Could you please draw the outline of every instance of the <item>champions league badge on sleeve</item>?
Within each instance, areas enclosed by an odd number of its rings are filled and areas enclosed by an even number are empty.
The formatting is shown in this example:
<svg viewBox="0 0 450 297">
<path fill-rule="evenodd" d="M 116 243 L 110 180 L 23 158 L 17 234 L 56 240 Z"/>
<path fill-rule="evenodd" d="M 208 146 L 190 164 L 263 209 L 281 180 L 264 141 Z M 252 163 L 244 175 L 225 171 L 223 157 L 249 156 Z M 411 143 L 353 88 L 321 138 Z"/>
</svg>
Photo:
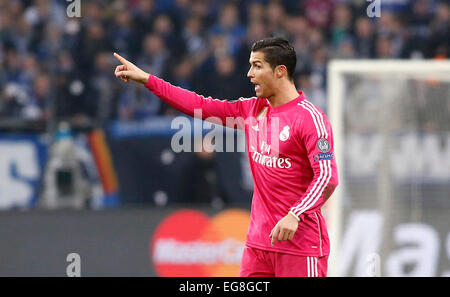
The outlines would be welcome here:
<svg viewBox="0 0 450 297">
<path fill-rule="evenodd" d="M 317 154 L 313 156 L 313 159 L 315 162 L 323 160 L 329 160 L 333 159 L 334 156 L 332 152 L 331 153 L 327 153 Z"/>
<path fill-rule="evenodd" d="M 317 142 L 317 147 L 319 151 L 323 153 L 327 153 L 329 152 L 331 148 L 329 143 L 326 139 L 322 138 L 320 138 Z"/>
</svg>

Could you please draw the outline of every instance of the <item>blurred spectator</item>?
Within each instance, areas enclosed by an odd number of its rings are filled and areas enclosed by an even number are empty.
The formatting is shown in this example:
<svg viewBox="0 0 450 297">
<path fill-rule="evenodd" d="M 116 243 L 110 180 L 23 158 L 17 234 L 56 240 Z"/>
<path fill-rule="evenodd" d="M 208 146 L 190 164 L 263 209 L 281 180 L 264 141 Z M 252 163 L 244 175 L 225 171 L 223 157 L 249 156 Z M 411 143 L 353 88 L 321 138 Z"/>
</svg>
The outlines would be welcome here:
<svg viewBox="0 0 450 297">
<path fill-rule="evenodd" d="M 0 116 L 7 118 L 18 118 L 23 116 L 22 112 L 27 100 L 27 95 L 25 91 L 21 89 L 19 85 L 15 83 L 9 83 L 4 86 L 3 90 L 0 90 L 0 94 L 1 98 L 0 103 Z"/>
<path fill-rule="evenodd" d="M 83 2 L 81 16 L 82 14 L 82 22 L 85 27 L 89 27 L 92 24 L 98 22 L 102 20 L 104 16 L 103 12 L 105 7 L 101 7 L 101 1 L 86 1 L 86 3 L 84 3 Z"/>
<path fill-rule="evenodd" d="M 375 52 L 375 48 L 374 35 L 371 23 L 368 18 L 364 17 L 359 17 L 355 23 L 355 51 L 358 58 L 365 58 L 365 59 L 374 57 Z"/>
<path fill-rule="evenodd" d="M 208 0 L 193 0 L 191 3 L 191 12 L 192 16 L 195 16 L 201 18 L 204 22 L 208 24 L 208 28 L 214 21 L 213 18 L 210 14 L 210 7 L 208 3 Z"/>
<path fill-rule="evenodd" d="M 132 16 L 130 11 L 126 10 L 120 12 L 115 15 L 114 19 L 114 23 L 110 32 L 110 37 L 114 51 L 119 52 L 127 56 L 134 56 L 138 51 L 138 45 L 136 44 L 135 35 L 134 29 L 132 21 Z"/>
<path fill-rule="evenodd" d="M 120 90 L 119 107 L 119 118 L 125 120 L 141 120 L 149 116 L 159 114 L 161 103 L 158 98 L 146 89 L 134 84 L 129 84 Z M 143 51 L 137 60 L 137 64 L 150 73 L 157 76 L 162 77 L 165 73 L 165 64 L 168 60 L 169 54 L 166 49 L 164 41 L 162 37 L 151 32 L 150 34 L 146 35 L 143 41 Z"/>
<path fill-rule="evenodd" d="M 288 29 L 293 39 L 292 44 L 296 50 L 297 60 L 296 71 L 300 72 L 307 68 L 309 64 L 311 52 L 311 48 L 312 44 L 319 44 L 322 42 L 322 38 L 320 30 L 310 27 L 306 18 L 302 17 L 296 17 L 289 20 L 288 25 Z"/>
<path fill-rule="evenodd" d="M 243 41 L 239 50 L 236 56 L 236 60 L 237 74 L 241 79 L 245 79 L 247 73 L 249 69 L 249 59 L 253 43 L 259 40 L 264 38 L 267 34 L 266 28 L 264 24 L 261 20 L 256 19 L 251 21 L 247 27 L 246 37 Z M 246 90 L 243 91 L 246 93 Z"/>
<path fill-rule="evenodd" d="M 194 82 L 196 89 L 199 93 L 204 94 L 208 84 L 207 80 L 205 78 L 205 74 L 209 74 L 215 72 L 216 70 L 215 66 L 217 57 L 224 55 L 231 55 L 227 46 L 226 45 L 226 36 L 219 34 L 210 34 L 208 41 L 210 45 L 206 56 L 201 64 L 197 68 L 194 74 Z"/>
<path fill-rule="evenodd" d="M 102 122 L 106 121 L 110 118 L 112 113 L 111 107 L 114 106 L 115 96 L 119 91 L 115 88 L 111 88 L 114 78 L 111 74 L 111 69 L 113 69 L 112 57 L 110 52 L 102 52 L 96 56 L 93 80 L 93 86 L 94 90 L 97 95 L 98 106 L 102 107 L 97 109 L 98 111 L 97 118 Z"/>
<path fill-rule="evenodd" d="M 191 15 L 191 11 L 192 1 L 190 0 L 175 0 L 172 2 L 174 2 L 172 6 L 168 11 L 168 15 L 169 15 L 174 24 L 175 29 L 177 32 L 181 32 L 188 19 Z"/>
<path fill-rule="evenodd" d="M 98 107 L 98 95 L 95 90 L 94 85 L 85 77 L 83 72 L 79 69 L 77 64 L 70 52 L 63 52 L 59 55 L 58 60 L 59 65 L 58 70 L 55 74 L 55 85 L 56 89 L 55 100 L 55 106 L 56 116 L 58 120 L 60 119 L 69 121 L 71 125 L 87 125 L 93 121 L 97 113 Z"/>
<path fill-rule="evenodd" d="M 13 40 L 14 35 L 12 31 L 13 29 L 12 20 L 11 15 L 8 14 L 6 10 L 0 10 L 0 39 L 3 50 L 7 48 L 13 47 L 14 43 L 14 38 Z"/>
<path fill-rule="evenodd" d="M 60 53 L 64 48 L 62 35 L 60 30 L 57 28 L 55 23 L 47 23 L 44 28 L 44 35 L 45 37 L 36 44 L 36 53 L 40 58 L 41 62 L 44 61 L 48 62 Z"/>
<path fill-rule="evenodd" d="M 226 38 L 225 46 L 227 47 L 227 51 L 233 55 L 237 52 L 240 47 L 245 36 L 246 31 L 245 27 L 240 24 L 238 17 L 238 12 L 237 8 L 234 4 L 230 3 L 226 3 L 220 11 L 219 19 L 217 23 L 210 28 L 210 33 L 216 35 L 220 34 Z"/>
<path fill-rule="evenodd" d="M 133 27 L 134 33 L 133 37 L 135 42 L 138 46 L 138 50 L 140 50 L 140 46 L 142 42 L 145 35 L 151 32 L 153 26 L 153 22 L 156 16 L 155 5 L 155 1 L 151 0 L 139 0 L 138 3 L 131 11 L 133 23 Z"/>
<path fill-rule="evenodd" d="M 254 22 L 260 22 L 264 21 L 265 15 L 265 10 L 266 12 L 264 5 L 260 2 L 256 1 L 252 1 L 248 6 L 247 10 L 248 17 L 246 22 L 250 24 Z"/>
<path fill-rule="evenodd" d="M 198 148 L 201 146 L 201 149 L 196 150 L 189 164 L 184 168 L 183 181 L 183 185 L 180 189 L 179 194 L 179 199 L 186 203 L 198 203 L 209 204 L 215 208 L 222 208 L 226 200 L 224 192 L 221 188 L 219 182 L 217 162 L 215 152 L 209 152 L 213 150 L 206 141 L 199 141 L 200 144 L 196 144 Z"/>
<path fill-rule="evenodd" d="M 118 107 L 119 119 L 124 120 L 143 120 L 149 117 L 154 115 L 158 115 L 160 111 L 161 101 L 154 95 L 144 88 L 140 86 L 132 84 L 128 84 L 120 91 Z"/>
<path fill-rule="evenodd" d="M 286 17 L 284 8 L 280 2 L 276 1 L 271 1 L 268 5 L 266 10 L 267 28 L 268 31 L 270 35 L 275 36 L 286 36 L 287 31 L 286 33 L 284 26 L 284 21 Z"/>
<path fill-rule="evenodd" d="M 164 41 L 165 46 L 172 56 L 176 57 L 177 56 L 183 56 L 185 52 L 185 46 L 183 42 L 183 39 L 179 36 L 179 32 L 175 30 L 174 24 L 168 15 L 162 14 L 157 16 L 154 22 L 153 29 L 153 33 L 161 37 Z"/>
<path fill-rule="evenodd" d="M 97 21 L 91 24 L 86 29 L 86 27 L 81 30 L 86 33 L 81 33 L 82 37 L 73 54 L 75 54 L 75 59 L 77 62 L 77 66 L 84 70 L 84 72 L 88 77 L 92 73 L 92 69 L 94 64 L 96 55 L 104 51 L 112 52 L 114 48 L 108 38 L 105 32 L 105 26 L 101 22 Z"/>
<path fill-rule="evenodd" d="M 356 58 L 356 55 L 352 39 L 348 37 L 340 41 L 336 50 L 335 48 L 335 52 L 333 57 L 337 59 L 351 59 Z"/>
<path fill-rule="evenodd" d="M 242 91 L 242 87 L 240 87 L 245 79 L 245 77 L 241 77 L 237 75 L 236 66 L 235 61 L 232 56 L 224 54 L 225 55 L 218 56 L 215 61 L 215 68 L 213 72 L 209 74 L 205 78 L 206 82 L 204 90 L 204 94 L 211 97 L 216 98 L 234 100 L 238 99 L 241 96 L 243 96 Z"/>
<path fill-rule="evenodd" d="M 143 51 L 137 60 L 137 64 L 147 71 L 154 75 L 158 76 L 162 76 L 165 66 L 166 62 L 168 61 L 169 55 L 163 38 L 159 35 L 152 33 L 145 36 L 142 47 L 143 47 Z"/>
<path fill-rule="evenodd" d="M 26 8 L 24 12 L 25 19 L 27 23 L 35 27 L 39 26 L 48 22 L 55 24 L 55 26 L 60 28 L 64 25 L 65 19 L 65 11 L 63 7 L 56 1 L 46 0 L 34 0 L 32 5 Z M 18 9 L 17 5 L 13 4 L 12 6 L 16 13 Z M 16 2 L 15 0 L 11 2 Z"/>
<path fill-rule="evenodd" d="M 386 11 L 382 13 L 379 19 L 378 28 L 378 32 L 377 49 L 381 38 L 381 42 L 387 38 L 390 42 L 390 52 L 388 56 L 392 58 L 399 58 L 401 55 L 402 47 L 404 46 L 404 42 L 405 32 L 402 31 L 402 25 L 399 19 L 395 18 L 394 14 Z M 385 43 L 380 46 L 386 45 Z M 381 55 L 378 53 L 378 57 Z"/>
<path fill-rule="evenodd" d="M 40 68 L 37 61 L 36 60 L 35 56 L 31 54 L 29 54 L 23 56 L 23 67 L 24 77 L 23 79 L 24 83 L 23 85 L 28 89 L 30 89 L 33 84 L 33 81 L 38 78 Z"/>
<path fill-rule="evenodd" d="M 411 16 L 411 29 L 419 35 L 428 35 L 429 28 L 428 28 L 432 18 L 431 8 L 432 9 L 430 1 L 426 0 L 416 0 L 412 5 L 413 12 Z"/>
<path fill-rule="evenodd" d="M 14 83 L 19 88 L 26 92 L 31 92 L 33 82 L 28 79 L 24 70 L 24 65 L 23 61 L 15 49 L 12 48 L 5 51 L 4 57 L 5 62 L 4 66 L 5 74 L 4 79 L 6 83 Z"/>
<path fill-rule="evenodd" d="M 193 87 L 192 83 L 193 63 L 188 57 L 184 57 L 178 61 L 171 67 L 173 70 L 168 78 L 169 81 L 173 84 L 181 87 L 187 89 L 192 89 Z"/>
<path fill-rule="evenodd" d="M 298 87 L 305 95 L 308 100 L 320 108 L 324 111 L 326 111 L 326 96 L 325 91 L 321 88 L 320 83 L 321 83 L 320 79 L 316 76 L 311 76 L 311 72 L 307 70 L 299 73 L 296 77 L 295 82 Z"/>
<path fill-rule="evenodd" d="M 181 34 L 185 44 L 186 48 L 187 54 L 193 59 L 195 66 L 201 64 L 208 54 L 208 44 L 203 31 L 203 27 L 201 18 L 194 16 L 190 16 L 186 21 L 185 27 L 183 29 Z"/>
<path fill-rule="evenodd" d="M 33 89 L 24 107 L 23 114 L 24 118 L 34 120 L 47 120 L 50 114 L 50 109 L 49 102 L 51 94 L 50 79 L 48 75 L 44 73 L 40 73 L 34 82 Z"/>
<path fill-rule="evenodd" d="M 431 41 L 428 48 L 432 49 L 430 57 L 448 58 L 450 50 L 449 38 L 450 34 L 450 4 L 447 2 L 442 2 L 437 5 L 435 18 L 430 22 L 431 32 Z"/>
<path fill-rule="evenodd" d="M 331 31 L 331 45 L 335 47 L 340 47 L 340 43 L 344 40 L 347 40 L 350 34 L 352 18 L 350 9 L 346 4 L 342 3 L 337 5 L 334 11 L 334 20 L 333 25 Z"/>
<path fill-rule="evenodd" d="M 316 82 L 316 86 L 320 87 L 321 89 L 325 90 L 326 82 L 327 58 L 328 60 L 328 48 L 324 45 L 319 45 L 314 49 L 312 58 L 311 67 L 310 65 L 312 80 L 313 78 Z"/>
<path fill-rule="evenodd" d="M 333 21 L 332 17 L 334 8 L 334 0 L 307 0 L 302 2 L 302 11 L 308 20 L 311 26 L 318 27 L 325 29 L 328 29 L 331 25 Z"/>
<path fill-rule="evenodd" d="M 391 36 L 385 34 L 378 37 L 376 43 L 376 57 L 380 59 L 391 59 L 395 58 L 395 55 L 392 43 L 392 37 L 389 37 Z"/>
<path fill-rule="evenodd" d="M 25 55 L 29 52 L 29 47 L 31 36 L 32 30 L 32 26 L 27 23 L 23 15 L 14 16 L 16 19 L 15 26 L 10 27 L 12 35 L 12 39 L 10 40 L 14 45 L 18 52 Z"/>
<path fill-rule="evenodd" d="M 175 60 L 170 66 L 171 71 L 168 72 L 166 79 L 172 84 L 188 90 L 194 90 L 193 79 L 194 62 L 186 56 L 179 59 Z M 179 112 L 171 107 L 165 103 L 162 102 L 161 113 L 165 115 L 172 116 L 179 114 Z"/>
</svg>

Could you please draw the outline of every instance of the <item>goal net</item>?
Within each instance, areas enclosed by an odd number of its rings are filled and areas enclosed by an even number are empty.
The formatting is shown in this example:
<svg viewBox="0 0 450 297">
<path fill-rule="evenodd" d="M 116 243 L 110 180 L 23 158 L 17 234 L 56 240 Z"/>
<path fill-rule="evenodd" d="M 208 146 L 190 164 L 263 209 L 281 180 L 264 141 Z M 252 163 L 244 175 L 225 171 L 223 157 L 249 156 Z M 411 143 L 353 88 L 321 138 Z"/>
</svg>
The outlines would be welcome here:
<svg viewBox="0 0 450 297">
<path fill-rule="evenodd" d="M 340 183 L 325 212 L 328 218 L 332 252 L 329 262 L 329 276 L 450 276 L 450 71 L 450 61 L 344 60 L 330 62 L 328 72 L 328 115 L 333 126 L 335 149 Z"/>
</svg>

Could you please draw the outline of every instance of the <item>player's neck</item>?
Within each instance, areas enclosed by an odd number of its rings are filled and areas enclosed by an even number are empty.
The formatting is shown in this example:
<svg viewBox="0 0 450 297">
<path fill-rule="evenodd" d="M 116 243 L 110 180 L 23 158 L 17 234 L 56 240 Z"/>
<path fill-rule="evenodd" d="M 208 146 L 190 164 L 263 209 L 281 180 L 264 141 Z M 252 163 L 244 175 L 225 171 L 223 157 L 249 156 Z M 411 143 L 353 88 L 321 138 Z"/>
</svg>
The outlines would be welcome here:
<svg viewBox="0 0 450 297">
<path fill-rule="evenodd" d="M 272 107 L 276 107 L 287 103 L 291 101 L 296 99 L 299 95 L 296 88 L 294 83 L 290 81 L 285 81 L 282 83 L 278 84 L 277 88 L 272 96 L 267 97 Z"/>
</svg>

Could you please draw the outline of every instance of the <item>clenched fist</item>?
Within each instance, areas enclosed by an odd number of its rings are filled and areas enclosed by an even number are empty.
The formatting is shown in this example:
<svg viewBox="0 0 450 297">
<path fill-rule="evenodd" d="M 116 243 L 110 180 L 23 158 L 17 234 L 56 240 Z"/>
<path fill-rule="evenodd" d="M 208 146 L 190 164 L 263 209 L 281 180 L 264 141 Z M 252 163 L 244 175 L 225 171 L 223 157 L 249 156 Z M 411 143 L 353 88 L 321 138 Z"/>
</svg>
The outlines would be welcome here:
<svg viewBox="0 0 450 297">
<path fill-rule="evenodd" d="M 294 235 L 298 228 L 298 225 L 299 221 L 291 214 L 289 213 L 279 221 L 272 230 L 269 236 L 271 238 L 271 242 L 272 246 L 275 245 L 277 240 L 279 241 L 290 240 L 292 239 Z"/>
</svg>

